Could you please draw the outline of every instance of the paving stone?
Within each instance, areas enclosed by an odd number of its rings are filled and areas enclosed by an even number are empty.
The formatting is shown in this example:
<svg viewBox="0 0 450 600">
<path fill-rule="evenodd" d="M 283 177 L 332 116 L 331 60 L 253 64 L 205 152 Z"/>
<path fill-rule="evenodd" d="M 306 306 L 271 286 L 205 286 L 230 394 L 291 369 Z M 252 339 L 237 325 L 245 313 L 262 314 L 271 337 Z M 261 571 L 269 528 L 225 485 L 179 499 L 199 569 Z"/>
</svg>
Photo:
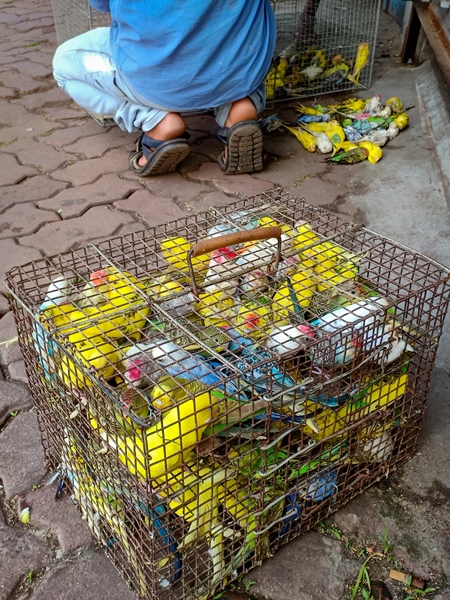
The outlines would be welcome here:
<svg viewBox="0 0 450 600">
<path fill-rule="evenodd" d="M 130 145 L 130 149 L 134 145 L 136 137 L 136 133 L 130 134 L 126 132 L 122 131 L 118 128 L 111 128 L 108 132 L 88 137 L 83 137 L 73 144 L 65 146 L 65 151 L 69 153 L 83 155 L 87 158 L 93 158 L 103 156 L 109 150 L 113 148 L 124 148 L 124 153 L 127 157 L 129 148 L 124 147 Z"/>
<path fill-rule="evenodd" d="M 118 177 L 117 175 L 109 174 L 101 176 L 95 183 L 77 187 L 65 189 L 50 199 L 46 200 L 38 201 L 39 208 L 57 211 L 64 220 L 82 215 L 88 209 L 95 206 L 109 203 L 127 196 L 140 187 L 140 185 Z"/>
<path fill-rule="evenodd" d="M 97 207 L 89 210 L 81 217 L 47 224 L 35 234 L 21 238 L 21 244 L 41 249 L 44 254 L 48 256 L 58 253 L 65 252 L 71 249 L 106 236 L 112 236 L 118 234 L 123 226 L 134 221 L 133 217 L 122 212 L 112 210 L 106 207 Z"/>
<path fill-rule="evenodd" d="M 0 56 L 0 64 L 12 64 L 18 61 L 18 58 L 15 56 L 8 55 L 4 54 L 6 55 Z"/>
<path fill-rule="evenodd" d="M 157 197 L 147 190 L 139 190 L 126 199 L 115 202 L 114 206 L 122 211 L 133 213 L 137 215 L 150 226 L 158 225 L 185 216 L 185 212 L 172 200 L 165 197 Z"/>
<path fill-rule="evenodd" d="M 266 164 L 262 172 L 253 174 L 253 178 L 273 182 L 276 186 L 280 186 L 286 189 L 291 189 L 295 188 L 295 184 L 300 182 L 302 185 L 306 178 L 313 177 L 325 171 L 327 167 L 325 163 L 315 160 L 311 160 L 311 155 L 305 151 L 300 161 L 299 155 L 296 160 L 283 159 L 273 160 Z"/>
<path fill-rule="evenodd" d="M 28 379 L 25 367 L 25 364 L 23 360 L 18 360 L 8 365 L 8 370 L 11 381 L 16 381 L 28 384 Z"/>
<path fill-rule="evenodd" d="M 42 28 L 54 26 L 54 22 L 53 18 L 49 17 L 44 17 L 44 18 L 36 20 L 23 22 L 16 25 L 15 28 L 20 31 L 25 31 L 34 30 L 38 28 Z"/>
<path fill-rule="evenodd" d="M 64 126 L 62 124 L 48 121 L 43 116 L 30 114 L 30 118 L 26 123 L 16 126 L 0 129 L 0 143 L 6 144 L 11 143 L 18 138 L 33 138 L 41 135 L 46 136 Z"/>
<path fill-rule="evenodd" d="M 50 486 L 44 486 L 28 493 L 25 497 L 26 503 L 31 509 L 31 521 L 33 525 L 51 532 L 57 536 L 62 551 L 65 555 L 72 553 L 79 548 L 83 548 L 89 545 L 93 542 L 93 537 L 86 523 L 82 518 L 80 513 L 67 494 L 61 494 L 60 498 L 56 501 L 55 496 L 57 485 L 55 484 Z"/>
<path fill-rule="evenodd" d="M 292 156 L 299 157 L 298 153 L 305 151 L 296 138 L 292 134 L 287 135 L 284 133 L 276 131 L 270 134 L 264 135 L 264 140 L 263 144 L 264 150 L 274 156 L 284 158 Z"/>
<path fill-rule="evenodd" d="M 17 338 L 17 330 L 12 311 L 8 311 L 0 320 L 0 357 L 2 364 L 7 365 L 10 363 L 21 359 L 22 357 Z"/>
<path fill-rule="evenodd" d="M 20 528 L 7 526 L 0 511 L 0 600 L 6 600 L 16 587 L 22 577 L 26 575 L 31 571 L 36 572 L 40 567 L 45 566 L 50 559 L 50 553 L 44 541 L 39 539 L 26 530 Z"/>
<path fill-rule="evenodd" d="M 23 247 L 12 239 L 6 239 L 4 240 L 0 240 L 0 293 L 7 293 L 5 282 L 5 274 L 15 266 L 24 264 L 43 257 L 37 249 Z M 17 354 L 16 358 L 11 357 L 8 361 L 11 362 L 18 359 Z M 1 324 L 3 320 L 7 315 L 0 320 L 0 332 L 1 330 Z"/>
<path fill-rule="evenodd" d="M 341 196 L 347 194 L 349 190 L 344 185 L 333 182 L 324 181 L 319 177 L 310 177 L 302 180 L 298 186 L 293 185 L 284 187 L 285 191 L 294 195 L 305 199 L 310 204 L 317 206 L 330 206 Z"/>
<path fill-rule="evenodd" d="M 202 195 L 197 198 L 191 203 L 187 203 L 180 199 L 176 202 L 189 212 L 200 212 L 207 211 L 211 207 L 215 206 L 216 207 L 225 206 L 236 201 L 236 198 L 228 196 L 220 191 L 216 190 Z"/>
<path fill-rule="evenodd" d="M 47 77 L 53 73 L 53 69 L 44 65 L 32 63 L 29 61 L 21 61 L 14 63 L 13 68 L 23 74 L 28 75 L 32 77 Z"/>
<path fill-rule="evenodd" d="M 16 185 L 3 187 L 0 195 L 0 212 L 5 210 L 10 206 L 14 204 L 26 202 L 33 202 L 42 199 L 47 199 L 68 186 L 68 184 L 64 182 L 55 181 L 49 177 L 40 175 L 31 177 Z"/>
<path fill-rule="evenodd" d="M 59 152 L 50 145 L 44 145 L 46 142 L 37 142 L 33 140 L 20 139 L 13 143 L 3 148 L 4 153 L 13 154 L 17 157 L 20 164 L 24 165 L 28 165 L 43 169 L 45 172 L 57 169 L 70 160 L 70 156 L 62 152 Z"/>
<path fill-rule="evenodd" d="M 28 176 L 32 176 L 38 173 L 37 169 L 27 166 L 21 166 L 15 157 L 4 153 L 0 157 L 0 186 L 14 184 L 19 182 Z"/>
<path fill-rule="evenodd" d="M 5 100 L 0 100 L 0 126 L 17 125 L 27 123 L 32 116 L 24 107 L 16 103 L 11 103 Z"/>
<path fill-rule="evenodd" d="M 0 383 L 0 427 L 10 417 L 10 411 L 21 411 L 32 407 L 32 399 L 27 386 L 17 382 L 11 382 L 2 380 Z"/>
<path fill-rule="evenodd" d="M 356 497 L 334 514 L 329 520 L 350 537 L 355 536 L 362 539 L 368 538 L 378 540 L 383 533 L 386 524 L 379 512 L 369 492 Z"/>
<path fill-rule="evenodd" d="M 21 18 L 16 14 L 5 14 L 7 13 L 1 14 L 0 12 L 0 22 L 5 23 L 11 24 L 12 25 L 21 21 Z"/>
<path fill-rule="evenodd" d="M 86 600 L 135 600 L 135 596 L 121 577 L 109 559 L 100 551 L 88 557 L 72 562 L 58 570 L 54 569 L 46 575 L 32 596 L 32 600 L 78 600 L 82 598 Z"/>
<path fill-rule="evenodd" d="M 201 144 L 194 147 L 195 153 L 207 156 L 209 158 L 213 161 L 217 161 L 217 160 L 221 153 L 224 149 L 224 144 L 216 138 L 208 138 Z"/>
<path fill-rule="evenodd" d="M 6 314 L 10 310 L 10 306 L 8 298 L 4 296 L 4 295 L 0 293 L 0 316 L 2 316 Z"/>
<path fill-rule="evenodd" d="M 51 89 L 41 92 L 30 94 L 17 100 L 18 103 L 32 110 L 39 109 L 45 106 L 56 104 L 60 104 L 65 102 L 69 105 L 73 102 L 62 89 L 53 84 Z"/>
<path fill-rule="evenodd" d="M 6 73 L 2 73 L 0 76 L 0 80 L 4 86 L 9 87 L 16 88 L 22 92 L 32 92 L 40 89 L 44 89 L 49 88 L 51 84 L 49 82 L 39 81 L 30 76 L 11 72 Z"/>
<path fill-rule="evenodd" d="M 57 147 L 64 147 L 74 143 L 78 139 L 96 134 L 98 134 L 101 129 L 99 125 L 91 118 L 88 116 L 86 122 L 81 125 L 61 129 L 52 133 L 48 136 L 46 141 Z"/>
<path fill-rule="evenodd" d="M 0 87 L 0 98 L 11 98 L 17 95 L 17 92 L 10 88 L 2 87 Z"/>
<path fill-rule="evenodd" d="M 243 197 L 247 197 L 264 192 L 275 187 L 270 181 L 264 181 L 256 179 L 246 174 L 229 176 L 224 174 L 217 163 L 208 163 L 203 164 L 198 171 L 193 172 L 189 174 L 190 178 L 201 181 L 210 182 L 216 186 L 220 190 L 225 193 L 239 195 Z"/>
<path fill-rule="evenodd" d="M 100 177 L 100 175 L 107 173 L 118 173 L 128 168 L 128 161 L 126 152 L 122 149 L 117 149 L 109 152 L 104 156 L 100 158 L 79 160 L 67 166 L 52 173 L 52 178 L 55 179 L 69 182 L 75 187 L 91 183 Z"/>
<path fill-rule="evenodd" d="M 30 203 L 21 203 L 6 210 L 0 217 L 0 238 L 13 238 L 33 233 L 37 231 L 43 224 L 59 220 L 58 214 L 45 210 L 40 210 Z"/>
<path fill-rule="evenodd" d="M 41 112 L 47 115 L 53 120 L 65 119 L 84 118 L 86 117 L 86 110 L 79 108 L 77 109 L 75 104 L 71 104 L 70 107 L 53 106 L 43 107 Z"/>
<path fill-rule="evenodd" d="M 188 131 L 202 131 L 207 132 L 212 135 L 215 135 L 219 128 L 218 124 L 215 121 L 214 116 L 207 114 L 198 114 L 191 116 L 185 116 L 186 127 Z"/>
<path fill-rule="evenodd" d="M 244 584 L 246 580 L 257 581 L 251 588 L 251 593 L 257 597 L 261 595 L 272 600 L 286 600 L 286 598 L 295 598 L 295 600 L 308 600 L 324 598 L 334 599 L 343 598 L 347 583 L 354 581 L 358 573 L 360 566 L 357 560 L 346 557 L 343 550 L 343 544 L 314 532 L 308 532 L 279 549 L 275 556 L 265 561 L 262 566 L 252 570 L 244 579 Z"/>
<path fill-rule="evenodd" d="M 19 493 L 25 492 L 42 481 L 47 472 L 44 462 L 44 455 L 35 411 L 33 409 L 15 416 L 0 435 L 0 454 L 2 458 L 0 465 L 0 477 L 3 481 L 5 494 L 8 499 Z"/>
<path fill-rule="evenodd" d="M 189 154 L 177 167 L 177 171 L 181 173 L 189 173 L 193 171 L 197 171 L 201 166 L 205 162 L 209 161 L 208 157 L 200 154 L 195 154 L 193 148 Z"/>
<path fill-rule="evenodd" d="M 434 596 L 434 600 L 450 600 L 450 588 L 446 588 L 448 589 L 440 591 Z"/>
<path fill-rule="evenodd" d="M 189 181 L 178 173 L 174 172 L 159 176 L 143 178 L 142 182 L 154 195 L 168 197 L 175 201 L 181 200 L 184 202 L 192 202 L 202 193 L 212 191 L 213 187 L 207 183 L 194 181 Z M 134 178 L 137 176 L 129 171 L 123 174 L 124 178 L 128 175 Z"/>
</svg>

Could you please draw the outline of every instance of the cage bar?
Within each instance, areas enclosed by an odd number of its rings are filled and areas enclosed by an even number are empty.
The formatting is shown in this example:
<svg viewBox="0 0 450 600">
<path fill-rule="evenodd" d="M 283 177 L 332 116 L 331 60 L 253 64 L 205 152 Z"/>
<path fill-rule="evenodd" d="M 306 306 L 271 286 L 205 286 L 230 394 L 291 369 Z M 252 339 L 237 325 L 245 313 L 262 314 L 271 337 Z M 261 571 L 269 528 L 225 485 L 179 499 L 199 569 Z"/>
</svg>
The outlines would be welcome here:
<svg viewBox="0 0 450 600">
<path fill-rule="evenodd" d="M 210 598 L 227 583 L 253 567 L 405 462 L 414 452 L 425 409 L 431 375 L 449 301 L 449 270 L 427 257 L 389 239 L 308 204 L 278 189 L 252 198 L 13 268 L 6 277 L 48 466 L 66 483 L 84 519 L 111 559 L 139 597 L 148 600 Z"/>
</svg>

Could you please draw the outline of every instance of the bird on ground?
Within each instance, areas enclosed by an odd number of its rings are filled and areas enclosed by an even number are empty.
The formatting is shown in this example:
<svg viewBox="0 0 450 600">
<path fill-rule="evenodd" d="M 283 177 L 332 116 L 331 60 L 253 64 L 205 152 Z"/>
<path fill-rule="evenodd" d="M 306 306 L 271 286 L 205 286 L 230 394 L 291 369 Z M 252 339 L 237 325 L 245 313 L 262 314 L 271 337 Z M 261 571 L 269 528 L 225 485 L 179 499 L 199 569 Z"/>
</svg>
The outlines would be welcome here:
<svg viewBox="0 0 450 600">
<path fill-rule="evenodd" d="M 356 164 L 364 161 L 368 159 L 369 155 L 369 151 L 365 148 L 358 147 L 345 152 L 339 152 L 334 156 L 325 159 L 327 162 L 337 164 Z"/>
<path fill-rule="evenodd" d="M 317 146 L 315 137 L 310 133 L 306 131 L 302 130 L 298 127 L 294 128 L 287 125 L 283 122 L 283 126 L 296 136 L 298 140 L 302 145 L 305 149 L 312 153 L 316 151 Z"/>
<path fill-rule="evenodd" d="M 383 157 L 383 153 L 380 147 L 369 141 L 364 141 L 362 142 L 358 142 L 358 146 L 364 150 L 368 152 L 368 160 L 371 164 L 375 164 Z"/>
</svg>

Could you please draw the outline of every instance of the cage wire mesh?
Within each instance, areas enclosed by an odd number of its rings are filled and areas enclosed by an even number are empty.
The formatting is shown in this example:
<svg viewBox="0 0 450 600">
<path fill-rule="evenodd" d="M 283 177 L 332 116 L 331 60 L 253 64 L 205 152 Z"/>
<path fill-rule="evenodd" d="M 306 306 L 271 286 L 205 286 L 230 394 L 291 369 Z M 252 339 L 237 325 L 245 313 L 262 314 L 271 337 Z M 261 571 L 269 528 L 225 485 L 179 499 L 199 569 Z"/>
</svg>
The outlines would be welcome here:
<svg viewBox="0 0 450 600">
<path fill-rule="evenodd" d="M 14 268 L 6 276 L 47 461 L 69 488 L 88 526 L 136 593 L 146 599 L 175 599 L 206 598 L 324 518 L 409 458 L 413 454 L 426 403 L 430 378 L 449 300 L 449 271 L 437 263 L 386 238 L 313 207 L 279 189 L 230 205 Z"/>
<path fill-rule="evenodd" d="M 381 0 L 275 0 L 273 4 L 277 22 L 277 44 L 273 64 L 266 81 L 267 102 L 291 98 L 302 98 L 370 86 L 378 27 Z M 87 0 L 77 0 L 73 3 L 66 0 L 52 0 L 57 37 L 59 45 L 74 36 L 97 27 L 110 25 L 110 13 L 101 13 L 91 8 Z M 102 120 L 97 118 L 102 125 Z"/>
</svg>

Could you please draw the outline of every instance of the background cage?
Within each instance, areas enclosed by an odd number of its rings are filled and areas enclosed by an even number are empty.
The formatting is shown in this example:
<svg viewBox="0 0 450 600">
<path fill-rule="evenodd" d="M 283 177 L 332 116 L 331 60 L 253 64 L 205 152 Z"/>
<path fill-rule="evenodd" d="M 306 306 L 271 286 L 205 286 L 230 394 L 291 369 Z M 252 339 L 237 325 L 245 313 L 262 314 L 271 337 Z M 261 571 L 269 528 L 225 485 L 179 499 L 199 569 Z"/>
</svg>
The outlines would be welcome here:
<svg viewBox="0 0 450 600">
<path fill-rule="evenodd" d="M 370 87 L 378 26 L 381 0 L 275 0 L 273 4 L 277 19 L 278 37 L 274 61 L 277 75 L 267 81 L 268 101 L 315 96 L 330 93 Z M 59 45 L 70 38 L 94 28 L 111 25 L 109 13 L 101 13 L 91 8 L 87 0 L 77 0 L 73 3 L 66 0 L 52 0 L 57 38 Z M 345 71 L 335 69 L 343 63 L 352 75 L 360 43 L 369 44 L 369 54 L 367 63 L 362 70 L 358 85 L 349 80 Z M 298 74 L 317 63 L 322 71 L 310 81 L 308 77 Z M 281 56 L 287 56 L 289 63 L 287 71 L 278 67 Z"/>
<path fill-rule="evenodd" d="M 408 459 L 414 451 L 427 399 L 430 378 L 449 301 L 449 271 L 425 256 L 277 190 L 231 205 L 14 268 L 7 276 L 19 337 L 48 462 L 70 488 L 84 518 L 119 570 L 141 598 L 205 598 L 273 553 L 278 547 L 311 527 Z M 307 332 L 296 345 L 292 336 L 267 344 L 268 332 L 287 324 Z M 210 265 L 214 244 L 227 259 L 226 271 Z M 352 324 L 343 328 L 334 309 L 347 311 Z M 206 381 L 198 369 L 205 364 L 216 379 Z M 188 363 L 180 348 L 191 357 L 202 355 L 195 367 Z M 391 357 L 397 338 L 404 344 L 396 357 Z M 237 263 L 252 251 L 251 263 Z M 257 285 L 249 275 L 257 271 Z"/>
</svg>

